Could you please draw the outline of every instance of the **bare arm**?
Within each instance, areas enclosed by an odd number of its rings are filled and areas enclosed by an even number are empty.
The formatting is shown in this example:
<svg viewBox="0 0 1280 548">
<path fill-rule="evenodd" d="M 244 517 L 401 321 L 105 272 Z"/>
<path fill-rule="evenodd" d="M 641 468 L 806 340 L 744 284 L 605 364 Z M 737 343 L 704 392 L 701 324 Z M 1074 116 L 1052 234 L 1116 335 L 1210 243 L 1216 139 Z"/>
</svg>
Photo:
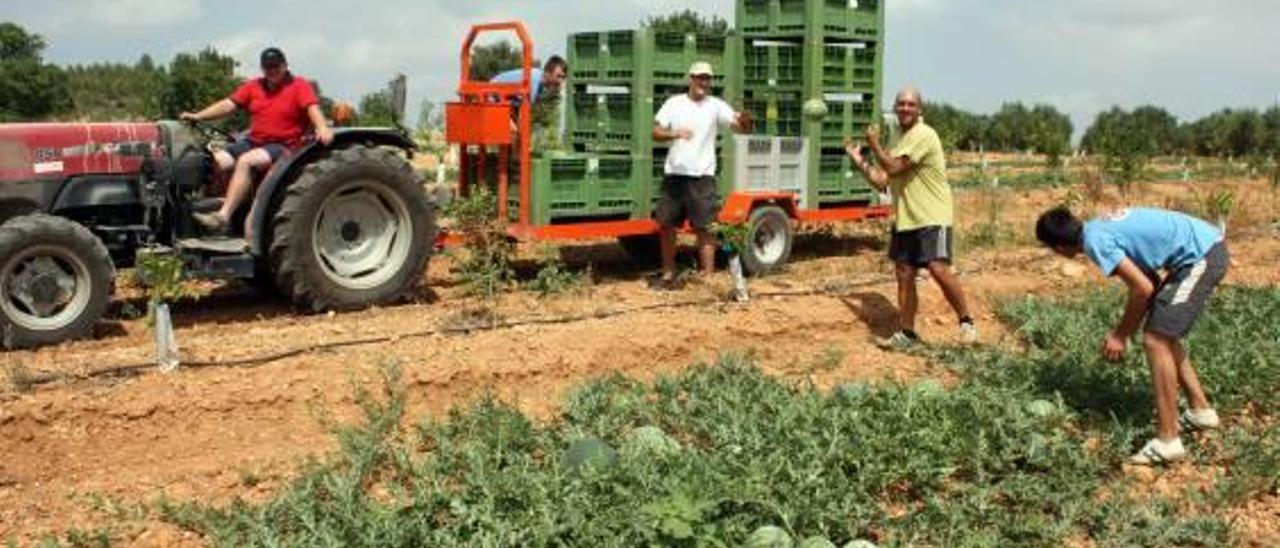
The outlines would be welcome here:
<svg viewBox="0 0 1280 548">
<path fill-rule="evenodd" d="M 1155 288 L 1152 282 L 1138 267 L 1132 260 L 1126 258 L 1118 265 L 1115 275 L 1121 278 L 1126 284 L 1129 290 L 1128 299 L 1123 317 L 1114 331 L 1128 340 L 1138 329 L 1142 320 L 1145 316 L 1149 302 L 1154 293 Z"/>
<path fill-rule="evenodd" d="M 883 191 L 888 187 L 889 177 L 884 171 L 872 165 L 867 161 L 859 148 L 855 145 L 851 139 L 846 139 L 845 144 L 845 148 L 846 152 L 850 157 L 854 165 L 877 190 Z"/>
<path fill-rule="evenodd" d="M 318 104 L 313 104 L 307 107 L 307 114 L 315 131 L 317 139 L 326 146 L 332 143 L 334 134 L 332 130 L 329 126 Z"/>
<path fill-rule="evenodd" d="M 1155 292 L 1154 284 L 1131 259 L 1125 258 L 1118 266 L 1114 274 L 1126 283 L 1129 291 L 1124 313 L 1119 323 L 1108 336 L 1104 344 L 1104 355 L 1113 362 L 1122 359 L 1129 340 L 1138 329 L 1147 312 L 1150 301 Z"/>
<path fill-rule="evenodd" d="M 180 117 L 182 120 L 197 121 L 206 121 L 219 119 L 234 113 L 238 107 L 233 101 L 224 98 L 195 113 L 185 112 L 181 113 Z"/>
<path fill-rule="evenodd" d="M 880 130 L 878 126 L 872 125 L 867 128 L 866 133 L 867 140 L 879 168 L 885 172 L 888 176 L 897 176 L 905 174 L 910 170 L 911 166 L 909 159 L 905 156 L 899 157 L 891 157 L 882 145 L 881 141 Z"/>
</svg>

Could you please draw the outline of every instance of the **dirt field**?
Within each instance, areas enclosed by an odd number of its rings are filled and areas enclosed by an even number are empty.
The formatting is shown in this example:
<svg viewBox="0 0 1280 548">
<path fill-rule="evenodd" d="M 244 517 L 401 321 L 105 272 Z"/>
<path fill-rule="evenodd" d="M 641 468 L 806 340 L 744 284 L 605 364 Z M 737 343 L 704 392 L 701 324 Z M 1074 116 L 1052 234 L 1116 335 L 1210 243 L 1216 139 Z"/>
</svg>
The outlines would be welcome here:
<svg viewBox="0 0 1280 548">
<path fill-rule="evenodd" d="M 881 226 L 860 226 L 807 234 L 798 241 L 789 272 L 753 282 L 754 293 L 778 293 L 741 305 L 722 302 L 728 280 L 718 280 L 673 294 L 655 294 L 644 287 L 645 267 L 629 264 L 619 249 L 609 244 L 575 246 L 562 252 L 570 266 L 592 265 L 597 282 L 580 292 L 541 299 L 524 291 L 505 296 L 495 309 L 504 320 L 619 314 L 552 325 L 534 325 L 462 335 L 402 336 L 436 327 L 455 326 L 479 303 L 463 297 L 450 276 L 447 259 L 433 261 L 425 289 L 413 304 L 349 314 L 297 316 L 284 304 L 232 287 L 175 309 L 179 341 L 186 360 L 234 360 L 330 342 L 401 334 L 394 341 L 307 353 L 251 367 L 209 367 L 166 374 L 148 371 L 134 378 L 55 383 L 19 393 L 11 381 L 0 388 L 0 539 L 32 540 L 47 532 L 113 524 L 127 543 L 144 546 L 199 544 L 200 539 L 132 509 L 163 494 L 173 500 L 228 501 L 238 496 L 257 500 L 272 492 L 303 459 L 321 457 L 335 446 L 318 417 L 322 409 L 341 419 L 354 413 L 352 384 L 371 380 L 380 361 L 395 360 L 402 364 L 412 406 L 409 415 L 438 414 L 489 392 L 542 418 L 552 417 L 566 392 L 589 378 L 616 372 L 644 379 L 726 352 L 754 352 L 768 372 L 829 387 L 847 380 L 904 381 L 926 377 L 948 378 L 945 370 L 917 358 L 880 352 L 871 342 L 872 334 L 885 335 L 894 325 L 894 287 L 882 255 Z M 1065 189 L 1011 194 L 1002 218 L 1024 238 L 1001 247 L 971 250 L 958 261 L 986 345 L 1009 341 L 992 316 L 993 302 L 1004 297 L 1062 292 L 1067 287 L 1104 282 L 1089 265 L 1054 258 L 1024 240 L 1036 213 L 1065 196 Z M 115 320 L 104 325 L 99 338 L 35 351 L 3 354 L 5 370 L 78 373 L 151 360 L 153 347 L 143 320 Z M 1232 181 L 1241 209 L 1230 235 L 1234 263 L 1229 284 L 1280 284 L 1280 237 L 1266 223 L 1272 205 L 1264 183 Z M 922 286 L 920 331 L 927 340 L 949 342 L 956 338 L 955 320 L 935 285 Z M 1273 498 L 1240 512 L 1240 529 L 1260 544 L 1280 537 L 1280 502 Z M 1143 189 L 1141 203 L 1160 205 L 1186 198 L 1198 185 L 1159 185 Z M 960 199 L 961 231 L 985 215 L 978 192 Z M 800 293 L 831 289 L 846 297 Z"/>
</svg>

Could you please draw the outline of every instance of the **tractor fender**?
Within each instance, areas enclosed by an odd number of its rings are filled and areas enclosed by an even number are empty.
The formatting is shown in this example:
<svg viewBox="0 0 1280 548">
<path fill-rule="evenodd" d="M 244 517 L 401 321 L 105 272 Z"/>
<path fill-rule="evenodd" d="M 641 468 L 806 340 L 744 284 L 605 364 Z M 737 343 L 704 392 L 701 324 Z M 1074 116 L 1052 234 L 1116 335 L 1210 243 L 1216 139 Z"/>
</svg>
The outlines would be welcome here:
<svg viewBox="0 0 1280 548">
<path fill-rule="evenodd" d="M 64 184 L 51 209 L 55 213 L 81 208 L 112 206 L 140 205 L 142 201 L 137 178 L 120 175 L 90 175 L 71 178 Z"/>
<path fill-rule="evenodd" d="M 392 146 L 411 152 L 417 150 L 417 145 L 400 131 L 392 129 L 376 129 L 354 128 L 350 129 L 337 129 L 332 144 L 327 147 L 317 142 L 312 142 L 274 164 L 261 182 L 255 195 L 250 226 L 253 236 L 250 242 L 250 251 L 254 256 L 265 257 L 270 236 L 270 218 L 284 189 L 301 174 L 303 169 L 330 150 L 336 150 L 355 145 L 382 146 Z"/>
<path fill-rule="evenodd" d="M 776 205 L 783 209 L 792 220 L 799 218 L 796 196 L 790 193 L 770 192 L 733 192 L 725 200 L 718 217 L 719 222 L 727 224 L 741 224 L 747 222 L 753 210 L 762 205 Z"/>
</svg>

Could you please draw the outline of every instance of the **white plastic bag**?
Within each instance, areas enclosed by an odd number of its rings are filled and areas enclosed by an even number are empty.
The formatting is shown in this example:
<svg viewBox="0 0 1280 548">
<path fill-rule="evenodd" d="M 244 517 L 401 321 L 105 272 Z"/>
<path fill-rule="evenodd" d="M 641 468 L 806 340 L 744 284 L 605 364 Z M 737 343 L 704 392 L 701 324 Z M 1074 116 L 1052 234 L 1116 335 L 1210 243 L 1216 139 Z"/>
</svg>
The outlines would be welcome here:
<svg viewBox="0 0 1280 548">
<path fill-rule="evenodd" d="M 156 355 L 157 365 L 162 372 L 173 372 L 180 364 L 179 350 L 169 308 L 166 303 L 153 304 L 153 311 L 154 327 L 153 332 L 156 345 Z"/>
</svg>

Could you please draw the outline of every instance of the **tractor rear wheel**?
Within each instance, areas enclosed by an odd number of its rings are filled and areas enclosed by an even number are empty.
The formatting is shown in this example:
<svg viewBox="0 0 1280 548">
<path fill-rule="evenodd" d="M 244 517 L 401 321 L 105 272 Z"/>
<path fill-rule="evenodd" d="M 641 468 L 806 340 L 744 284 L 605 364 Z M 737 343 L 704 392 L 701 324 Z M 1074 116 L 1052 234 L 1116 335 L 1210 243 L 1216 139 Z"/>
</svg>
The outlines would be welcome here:
<svg viewBox="0 0 1280 548">
<path fill-rule="evenodd" d="M 437 228 L 434 205 L 426 196 L 422 182 L 397 149 L 356 146 L 332 152 L 308 166 L 289 187 L 273 219 L 269 258 L 277 288 L 300 308 L 316 312 L 331 309 L 346 310 L 393 302 L 403 297 L 423 279 L 428 260 L 433 253 Z"/>
<path fill-rule="evenodd" d="M 113 290 L 115 270 L 107 249 L 101 241 L 85 227 L 65 218 L 42 214 L 14 217 L 0 226 L 0 335 L 5 348 L 23 348 L 56 343 L 89 335 L 94 325 L 104 314 Z"/>
</svg>

